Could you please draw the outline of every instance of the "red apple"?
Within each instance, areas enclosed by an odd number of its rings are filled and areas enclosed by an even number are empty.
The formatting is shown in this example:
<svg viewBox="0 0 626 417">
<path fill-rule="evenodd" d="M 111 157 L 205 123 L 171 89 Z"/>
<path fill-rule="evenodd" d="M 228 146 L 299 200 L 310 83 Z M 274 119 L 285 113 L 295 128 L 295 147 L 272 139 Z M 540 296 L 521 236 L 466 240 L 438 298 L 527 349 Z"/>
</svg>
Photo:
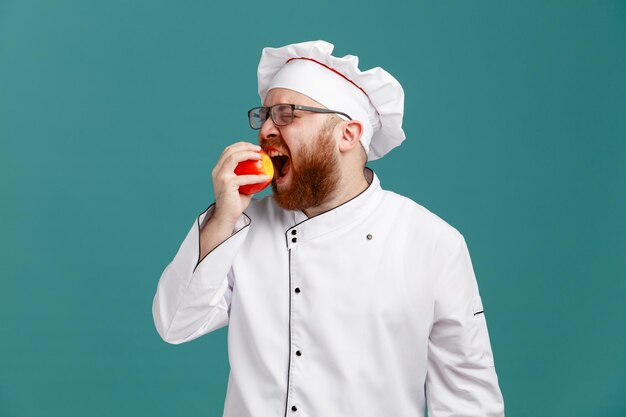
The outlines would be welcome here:
<svg viewBox="0 0 626 417">
<path fill-rule="evenodd" d="M 248 160 L 240 162 L 233 172 L 237 175 L 267 175 L 270 177 L 267 181 L 255 184 L 243 185 L 239 187 L 239 192 L 248 195 L 256 193 L 262 190 L 270 184 L 274 174 L 274 167 L 270 158 L 262 149 L 259 153 L 261 154 L 261 159 L 257 160 Z"/>
</svg>

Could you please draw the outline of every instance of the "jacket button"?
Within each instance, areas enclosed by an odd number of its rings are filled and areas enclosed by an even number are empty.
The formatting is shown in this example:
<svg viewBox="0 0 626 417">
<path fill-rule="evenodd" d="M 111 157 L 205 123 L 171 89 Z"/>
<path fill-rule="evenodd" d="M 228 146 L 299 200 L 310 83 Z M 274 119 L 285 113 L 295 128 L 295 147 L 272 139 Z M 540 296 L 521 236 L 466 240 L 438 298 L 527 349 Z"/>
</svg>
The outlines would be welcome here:
<svg viewBox="0 0 626 417">
<path fill-rule="evenodd" d="M 297 242 L 297 238 L 293 237 L 295 238 L 292 238 L 292 242 L 295 243 Z"/>
<path fill-rule="evenodd" d="M 296 235 L 297 231 L 295 229 L 291 231 L 292 236 L 293 235 Z"/>
<path fill-rule="evenodd" d="M 302 354 L 301 351 L 297 350 L 299 351 L 296 351 L 296 355 L 299 356 L 303 355 Z"/>
<path fill-rule="evenodd" d="M 291 407 L 291 410 L 295 412 L 296 410 L 297 412 L 297 408 L 295 405 Z"/>
<path fill-rule="evenodd" d="M 300 288 L 295 288 L 295 292 L 298 293 L 302 292 L 301 291 Z"/>
</svg>

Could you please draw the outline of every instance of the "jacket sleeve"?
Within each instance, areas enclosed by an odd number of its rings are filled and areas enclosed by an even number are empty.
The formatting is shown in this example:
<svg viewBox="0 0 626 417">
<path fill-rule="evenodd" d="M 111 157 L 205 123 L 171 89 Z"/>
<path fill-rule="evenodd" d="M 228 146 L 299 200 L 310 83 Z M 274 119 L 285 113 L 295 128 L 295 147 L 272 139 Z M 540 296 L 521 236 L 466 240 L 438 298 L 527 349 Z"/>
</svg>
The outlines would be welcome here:
<svg viewBox="0 0 626 417">
<path fill-rule="evenodd" d="M 238 221 L 231 237 L 219 245 L 204 258 L 200 260 L 200 247 L 199 232 L 206 221 L 212 215 L 213 205 L 197 218 L 174 258 L 161 275 L 153 302 L 152 310 L 155 326 L 162 339 L 169 343 L 178 344 L 192 340 L 228 324 L 231 297 L 234 281 L 231 265 L 248 232 L 251 219 L 243 213 Z"/>
<path fill-rule="evenodd" d="M 445 260 L 435 287 L 435 307 L 433 323 L 429 339 L 428 367 L 426 382 L 426 391 L 429 417 L 504 417 L 504 406 L 496 372 L 484 313 L 467 246 L 462 236 L 458 234 L 458 239 L 451 249 L 446 250 Z"/>
</svg>

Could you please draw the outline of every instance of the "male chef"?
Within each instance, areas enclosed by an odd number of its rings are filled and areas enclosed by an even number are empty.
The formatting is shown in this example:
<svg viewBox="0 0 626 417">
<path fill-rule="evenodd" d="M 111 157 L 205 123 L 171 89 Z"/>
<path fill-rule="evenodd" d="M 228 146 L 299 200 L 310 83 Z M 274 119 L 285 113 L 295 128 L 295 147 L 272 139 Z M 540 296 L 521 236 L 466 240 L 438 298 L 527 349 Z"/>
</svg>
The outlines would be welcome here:
<svg viewBox="0 0 626 417">
<path fill-rule="evenodd" d="M 382 188 L 378 176 L 365 166 L 367 161 L 381 158 L 405 139 L 402 124 L 404 95 L 399 82 L 381 68 L 359 71 L 357 56 L 334 57 L 332 43 L 316 41 L 263 49 L 258 69 L 258 87 L 262 104 L 248 112 L 251 127 L 258 130 L 258 145 L 240 142 L 226 148 L 212 171 L 215 203 L 196 219 L 176 255 L 161 275 L 153 305 L 153 317 L 160 336 L 171 344 L 185 343 L 228 324 L 228 349 L 231 368 L 224 410 L 225 417 L 423 417 L 427 406 L 429 417 L 493 417 L 505 415 L 479 291 L 464 238 L 456 229 L 413 201 Z M 259 158 L 261 148 L 271 156 L 275 170 L 271 195 L 257 200 L 238 192 L 240 186 L 268 180 L 262 175 L 236 176 L 233 171 L 240 161 Z"/>
</svg>

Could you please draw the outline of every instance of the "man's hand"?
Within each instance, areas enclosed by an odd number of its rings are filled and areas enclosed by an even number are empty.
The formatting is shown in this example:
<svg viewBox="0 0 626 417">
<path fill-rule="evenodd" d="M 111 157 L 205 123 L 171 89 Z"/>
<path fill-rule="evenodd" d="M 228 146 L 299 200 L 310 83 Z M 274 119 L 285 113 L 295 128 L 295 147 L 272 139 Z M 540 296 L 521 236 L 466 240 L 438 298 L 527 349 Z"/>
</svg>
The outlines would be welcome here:
<svg viewBox="0 0 626 417">
<path fill-rule="evenodd" d="M 239 162 L 247 160 L 257 160 L 261 158 L 259 152 L 262 147 L 246 142 L 239 142 L 229 146 L 223 151 L 212 172 L 215 201 L 214 211 L 212 216 L 203 227 L 200 234 L 201 254 L 200 261 L 209 252 L 230 236 L 239 217 L 250 203 L 252 196 L 239 193 L 239 186 L 268 181 L 268 175 L 244 175 L 238 176 L 233 172 Z"/>
</svg>

